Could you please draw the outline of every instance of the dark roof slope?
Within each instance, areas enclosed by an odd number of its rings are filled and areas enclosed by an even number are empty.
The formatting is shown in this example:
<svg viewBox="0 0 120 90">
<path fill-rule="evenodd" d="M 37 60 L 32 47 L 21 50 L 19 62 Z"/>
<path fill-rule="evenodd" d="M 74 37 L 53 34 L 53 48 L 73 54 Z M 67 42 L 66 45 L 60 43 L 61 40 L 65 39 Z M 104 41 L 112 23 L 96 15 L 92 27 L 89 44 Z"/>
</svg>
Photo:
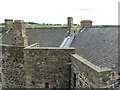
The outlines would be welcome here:
<svg viewBox="0 0 120 90">
<path fill-rule="evenodd" d="M 34 44 L 32 43 L 38 42 L 41 47 L 59 47 L 66 36 L 67 28 L 42 28 L 40 29 L 27 29 L 27 32 L 29 44 Z"/>
<path fill-rule="evenodd" d="M 59 47 L 62 42 L 64 39 L 67 33 L 65 32 L 67 32 L 67 28 L 40 28 L 38 29 L 26 29 L 28 38 L 29 45 L 33 44 L 34 43 L 39 43 L 41 47 Z M 12 43 L 12 30 L 10 30 L 9 33 L 7 33 L 3 36 L 2 41 L 3 44 L 7 44 L 11 45 Z"/>
<path fill-rule="evenodd" d="M 72 44 L 72 46 L 76 48 L 76 52 L 81 56 L 87 60 L 100 67 L 108 67 L 110 68 L 115 66 L 118 62 L 118 27 L 97 27 L 95 28 L 87 28 L 82 32 L 79 33 L 76 37 Z"/>
<path fill-rule="evenodd" d="M 2 44 L 5 44 L 12 45 L 12 41 L 13 31 L 11 28 L 8 32 L 4 33 L 4 34 L 1 39 L 2 40 Z"/>
</svg>

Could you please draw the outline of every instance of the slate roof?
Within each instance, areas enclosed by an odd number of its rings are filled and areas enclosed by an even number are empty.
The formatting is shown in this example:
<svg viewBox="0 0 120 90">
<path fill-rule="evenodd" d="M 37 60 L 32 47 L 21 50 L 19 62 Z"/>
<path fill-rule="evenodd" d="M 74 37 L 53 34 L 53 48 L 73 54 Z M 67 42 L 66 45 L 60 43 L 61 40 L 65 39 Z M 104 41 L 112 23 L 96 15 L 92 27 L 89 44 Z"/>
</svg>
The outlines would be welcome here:
<svg viewBox="0 0 120 90">
<path fill-rule="evenodd" d="M 72 44 L 73 45 L 71 46 L 76 48 L 77 55 L 78 54 L 87 60 L 100 67 L 106 67 L 110 68 L 116 66 L 118 62 L 118 27 L 95 27 L 93 28 L 86 28 L 83 32 L 79 32 L 79 33 L 74 40 Z"/>
<path fill-rule="evenodd" d="M 59 47 L 63 41 L 67 34 L 67 28 L 44 28 L 42 29 L 27 29 L 27 33 L 28 39 L 29 44 L 34 44 L 32 43 L 38 42 L 41 47 Z"/>
<path fill-rule="evenodd" d="M 8 32 L 4 33 L 4 34 L 0 40 L 2 40 L 2 44 L 5 44 L 12 45 L 12 38 L 13 30 L 12 29 L 8 31 L 10 32 Z"/>
<path fill-rule="evenodd" d="M 28 38 L 29 45 L 36 43 L 39 43 L 41 47 L 59 47 L 66 36 L 67 34 L 67 28 L 40 28 L 38 29 L 26 29 Z M 3 36 L 2 41 L 3 44 L 7 44 L 11 45 L 12 43 L 12 36 L 11 38 L 12 34 L 12 30 L 10 30 L 9 33 L 7 33 Z"/>
</svg>

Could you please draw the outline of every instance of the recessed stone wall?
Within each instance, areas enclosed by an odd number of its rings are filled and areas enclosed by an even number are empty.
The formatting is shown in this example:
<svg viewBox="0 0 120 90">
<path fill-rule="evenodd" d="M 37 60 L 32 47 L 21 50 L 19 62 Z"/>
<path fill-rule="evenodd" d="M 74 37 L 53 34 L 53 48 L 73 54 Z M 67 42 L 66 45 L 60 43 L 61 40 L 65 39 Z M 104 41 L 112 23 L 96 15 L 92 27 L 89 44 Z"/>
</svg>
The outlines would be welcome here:
<svg viewBox="0 0 120 90">
<path fill-rule="evenodd" d="M 70 54 L 71 54 L 75 53 L 75 49 L 73 48 L 62 49 L 60 48 L 41 48 L 43 47 L 39 48 L 39 47 L 37 48 L 25 48 L 24 52 L 25 62 L 26 81 L 26 88 L 45 88 L 47 84 L 48 86 L 46 87 L 53 88 L 69 88 L 70 86 L 70 80 L 71 74 L 70 76 L 71 70 L 70 72 L 71 61 Z"/>
</svg>

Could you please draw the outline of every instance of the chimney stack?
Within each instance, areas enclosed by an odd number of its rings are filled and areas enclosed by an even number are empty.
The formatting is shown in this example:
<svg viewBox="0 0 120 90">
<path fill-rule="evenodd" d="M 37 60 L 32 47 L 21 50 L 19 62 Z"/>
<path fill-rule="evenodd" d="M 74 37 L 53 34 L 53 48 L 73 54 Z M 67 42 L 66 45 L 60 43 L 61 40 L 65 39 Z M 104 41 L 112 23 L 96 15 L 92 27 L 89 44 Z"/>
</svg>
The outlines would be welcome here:
<svg viewBox="0 0 120 90">
<path fill-rule="evenodd" d="M 13 45 L 18 46 L 22 46 L 27 47 L 28 45 L 28 41 L 26 33 L 26 26 L 24 21 L 22 20 L 15 20 L 13 24 Z"/>
<path fill-rule="evenodd" d="M 84 28 L 88 27 L 92 27 L 92 21 L 90 20 L 82 20 L 81 23 L 81 27 Z"/>
<path fill-rule="evenodd" d="M 69 32 L 68 31 L 68 36 L 70 36 L 73 32 L 73 18 L 71 17 L 67 17 L 67 28 Z"/>
<path fill-rule="evenodd" d="M 13 19 L 5 19 L 5 30 L 9 30 L 9 29 L 13 28 Z"/>
</svg>

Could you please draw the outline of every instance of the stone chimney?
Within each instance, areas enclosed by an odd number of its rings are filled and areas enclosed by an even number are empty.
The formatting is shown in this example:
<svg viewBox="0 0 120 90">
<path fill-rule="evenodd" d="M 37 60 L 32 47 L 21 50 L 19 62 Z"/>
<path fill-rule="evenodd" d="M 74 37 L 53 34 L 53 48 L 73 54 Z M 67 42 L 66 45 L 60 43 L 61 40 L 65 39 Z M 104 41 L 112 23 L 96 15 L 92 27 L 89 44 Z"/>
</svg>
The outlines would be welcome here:
<svg viewBox="0 0 120 90">
<path fill-rule="evenodd" d="M 70 36 L 73 32 L 73 18 L 71 17 L 67 17 L 67 28 L 69 32 L 68 31 L 68 36 Z"/>
<path fill-rule="evenodd" d="M 28 45 L 28 41 L 26 33 L 26 25 L 24 21 L 22 20 L 15 20 L 13 24 L 13 43 L 12 44 L 16 46 L 22 46 L 27 47 Z"/>
<path fill-rule="evenodd" d="M 5 19 L 5 30 L 9 30 L 9 29 L 13 28 L 13 19 Z"/>
<path fill-rule="evenodd" d="M 83 28 L 88 27 L 92 27 L 92 21 L 90 20 L 82 20 L 81 23 L 81 27 Z"/>
</svg>

